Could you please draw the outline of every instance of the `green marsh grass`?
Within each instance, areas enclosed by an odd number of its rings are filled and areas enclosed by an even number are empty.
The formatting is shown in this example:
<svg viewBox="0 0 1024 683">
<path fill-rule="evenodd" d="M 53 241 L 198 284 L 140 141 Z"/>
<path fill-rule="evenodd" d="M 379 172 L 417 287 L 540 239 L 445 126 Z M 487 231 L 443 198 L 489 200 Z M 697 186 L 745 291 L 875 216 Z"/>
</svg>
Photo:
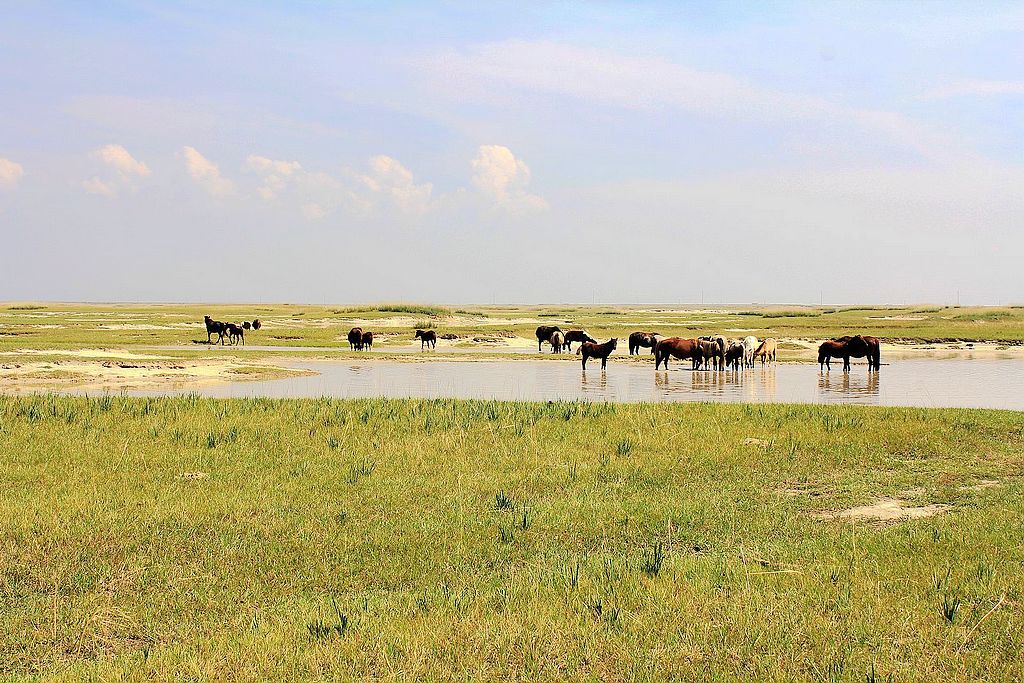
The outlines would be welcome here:
<svg viewBox="0 0 1024 683">
<path fill-rule="evenodd" d="M 92 399 L 41 395 L 0 401 L 0 677 L 56 680 L 288 680 L 292 679 L 731 680 L 1014 680 L 1024 676 L 1020 521 L 1024 512 L 1024 417 L 1012 412 L 769 405 L 631 405 L 432 400 L 307 400 L 101 397 Z M 891 523 L 820 518 L 820 514 L 861 505 L 914 488 L 923 489 L 913 504 L 946 503 L 951 509 L 937 516 Z"/>
</svg>

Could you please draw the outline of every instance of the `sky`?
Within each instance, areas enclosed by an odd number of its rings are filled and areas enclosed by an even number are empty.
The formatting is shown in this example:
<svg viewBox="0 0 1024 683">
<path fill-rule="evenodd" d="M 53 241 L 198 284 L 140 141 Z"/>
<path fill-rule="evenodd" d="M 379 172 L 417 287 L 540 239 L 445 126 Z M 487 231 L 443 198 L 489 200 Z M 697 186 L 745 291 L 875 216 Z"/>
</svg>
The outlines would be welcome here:
<svg viewBox="0 0 1024 683">
<path fill-rule="evenodd" d="M 394 301 L 454 303 L 1024 303 L 1024 4 L 976 2 L 628 2 L 547 3 L 89 2 L 8 3 L 0 29 L 0 300 L 356 303 Z"/>
</svg>

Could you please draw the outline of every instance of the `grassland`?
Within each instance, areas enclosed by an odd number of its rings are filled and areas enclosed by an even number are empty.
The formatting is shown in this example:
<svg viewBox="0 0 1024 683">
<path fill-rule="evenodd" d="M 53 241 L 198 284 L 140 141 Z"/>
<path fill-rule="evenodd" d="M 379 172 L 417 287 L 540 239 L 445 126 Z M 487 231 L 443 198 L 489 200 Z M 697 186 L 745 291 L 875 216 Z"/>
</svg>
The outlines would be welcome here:
<svg viewBox="0 0 1024 683">
<path fill-rule="evenodd" d="M 207 339 L 200 321 L 207 312 L 218 319 L 238 321 L 259 317 L 267 327 L 249 335 L 252 344 L 304 347 L 348 347 L 343 338 L 351 326 L 362 325 L 380 335 L 378 345 L 411 344 L 413 327 L 431 325 L 439 332 L 470 340 L 476 337 L 532 339 L 537 324 L 556 324 L 585 328 L 598 338 L 624 337 L 636 329 L 654 329 L 666 335 L 690 336 L 706 333 L 746 336 L 817 339 L 854 332 L 876 335 L 887 341 L 940 342 L 950 340 L 1024 343 L 1024 307 L 959 308 L 955 307 L 863 307 L 841 308 L 805 307 L 695 307 L 477 306 L 454 308 L 401 304 L 345 307 L 293 305 L 173 305 L 129 304 L 106 305 L 9 303 L 0 306 L 0 352 L 29 347 L 39 349 L 65 349 L 101 347 L 178 346 L 186 350 Z"/>
<path fill-rule="evenodd" d="M 1010 412 L 801 406 L 534 404 L 467 401 L 207 400 L 194 397 L 148 399 L 0 397 L 0 677 L 57 680 L 193 680 L 380 679 L 864 681 L 873 671 L 879 681 L 1018 680 L 1024 675 L 1024 536 L 1024 415 Z M 933 516 L 890 522 L 835 517 L 835 513 L 890 497 Z"/>
</svg>

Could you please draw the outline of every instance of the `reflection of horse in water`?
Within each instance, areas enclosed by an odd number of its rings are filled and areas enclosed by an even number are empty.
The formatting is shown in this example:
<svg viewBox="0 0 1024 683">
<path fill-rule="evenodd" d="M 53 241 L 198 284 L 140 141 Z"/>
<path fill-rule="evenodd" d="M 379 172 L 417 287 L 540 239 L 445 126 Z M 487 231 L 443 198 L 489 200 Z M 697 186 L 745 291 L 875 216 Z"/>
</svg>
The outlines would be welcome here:
<svg viewBox="0 0 1024 683">
<path fill-rule="evenodd" d="M 826 398 L 830 395 L 853 397 L 861 396 L 865 397 L 878 396 L 880 391 L 879 384 L 879 373 L 875 372 L 864 376 L 844 372 L 834 378 L 827 373 L 819 374 L 818 379 L 819 394 Z"/>
</svg>

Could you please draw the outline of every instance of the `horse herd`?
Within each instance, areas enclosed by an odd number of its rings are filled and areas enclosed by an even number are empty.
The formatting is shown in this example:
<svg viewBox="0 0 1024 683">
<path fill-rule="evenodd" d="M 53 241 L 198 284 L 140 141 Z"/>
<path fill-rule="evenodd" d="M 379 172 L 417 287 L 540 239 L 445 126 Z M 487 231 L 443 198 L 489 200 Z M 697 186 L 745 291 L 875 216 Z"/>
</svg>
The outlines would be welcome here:
<svg viewBox="0 0 1024 683">
<path fill-rule="evenodd" d="M 208 333 L 208 344 L 212 344 L 212 334 L 218 334 L 218 342 L 223 345 L 226 338 L 230 344 L 240 343 L 244 346 L 244 331 L 250 329 L 259 330 L 262 325 L 261 321 L 257 318 L 252 321 L 244 321 L 241 323 L 227 323 L 213 320 L 211 316 L 205 314 L 204 319 L 205 326 Z"/>
<path fill-rule="evenodd" d="M 655 332 L 635 331 L 628 336 L 629 355 L 638 355 L 641 348 L 648 348 L 655 358 L 655 370 L 663 366 L 667 369 L 671 358 L 691 361 L 693 371 L 703 368 L 716 370 L 751 368 L 759 358 L 762 365 L 777 362 L 778 340 L 770 338 L 761 340 L 754 336 L 730 340 L 721 335 L 692 338 L 665 337 Z M 584 330 L 562 330 L 557 326 L 538 326 L 536 332 L 539 353 L 544 342 L 549 343 L 553 353 L 572 352 L 572 344 L 577 343 L 584 370 L 589 358 L 600 359 L 602 368 L 606 367 L 608 358 L 617 347 L 618 337 L 599 343 Z M 823 342 L 818 348 L 818 361 L 822 370 L 830 368 L 830 359 L 842 357 L 844 371 L 850 370 L 850 358 L 867 357 L 869 373 L 880 368 L 880 340 L 874 336 L 856 335 L 834 338 Z M 211 336 L 217 333 L 219 343 L 244 344 L 244 330 L 259 330 L 262 324 L 259 319 L 238 324 L 215 321 L 207 314 L 204 318 L 209 343 L 214 343 Z M 346 335 L 352 351 L 372 350 L 374 334 L 354 326 Z M 421 350 L 436 348 L 437 336 L 433 329 L 416 329 L 414 337 L 421 341 Z"/>
<path fill-rule="evenodd" d="M 348 333 L 347 338 L 350 345 L 350 350 L 360 351 L 365 350 L 372 350 L 373 340 L 373 333 L 370 331 L 365 331 L 360 327 L 354 327 Z M 421 343 L 421 351 L 425 348 L 436 348 L 437 336 L 434 330 L 415 329 L 415 338 L 420 339 Z"/>
<path fill-rule="evenodd" d="M 655 332 L 637 331 L 630 334 L 628 340 L 630 355 L 640 354 L 640 348 L 649 348 L 656 361 L 656 371 L 663 365 L 667 370 L 670 358 L 692 361 L 692 370 L 703 368 L 716 370 L 750 368 L 760 359 L 762 365 L 777 362 L 778 340 L 770 338 L 761 340 L 754 336 L 748 336 L 742 339 L 727 340 L 724 336 L 703 336 L 693 339 L 677 337 L 665 337 Z M 614 338 L 600 344 L 582 329 L 563 332 L 558 326 L 539 326 L 536 331 L 539 352 L 545 340 L 551 345 L 552 353 L 561 353 L 564 347 L 570 351 L 572 342 L 581 342 L 576 354 L 580 354 L 584 370 L 589 357 L 600 358 L 605 369 L 608 357 L 617 346 L 618 339 Z M 826 341 L 819 346 L 818 359 L 821 369 L 830 368 L 830 358 L 843 358 L 845 370 L 850 370 L 850 357 L 867 357 L 869 372 L 880 367 L 880 342 L 876 337 L 857 335 L 836 338 Z"/>
</svg>

